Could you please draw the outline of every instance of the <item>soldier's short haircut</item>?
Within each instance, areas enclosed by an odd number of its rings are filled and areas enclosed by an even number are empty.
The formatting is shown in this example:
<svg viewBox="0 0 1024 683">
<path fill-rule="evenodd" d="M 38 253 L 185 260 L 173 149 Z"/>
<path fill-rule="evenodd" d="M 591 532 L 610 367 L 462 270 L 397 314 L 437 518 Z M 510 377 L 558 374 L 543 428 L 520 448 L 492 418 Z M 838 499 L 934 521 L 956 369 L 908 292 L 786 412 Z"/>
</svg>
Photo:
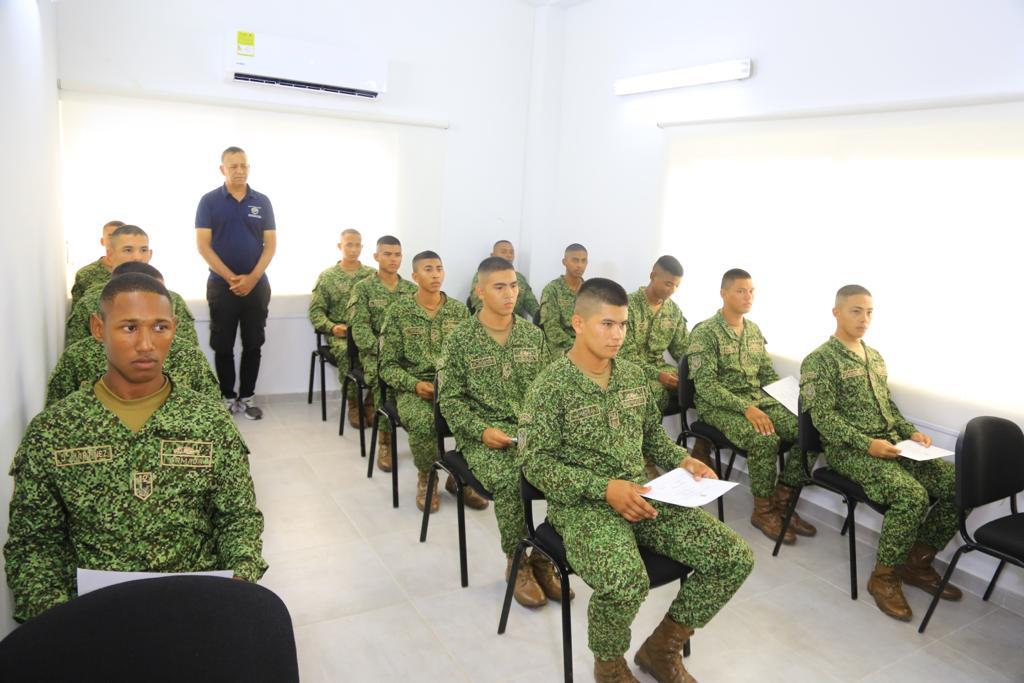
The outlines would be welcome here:
<svg viewBox="0 0 1024 683">
<path fill-rule="evenodd" d="M 604 278 L 592 278 L 585 281 L 578 291 L 574 308 L 574 313 L 581 315 L 585 318 L 592 314 L 600 305 L 605 304 L 618 307 L 628 307 L 628 295 L 624 288 L 615 281 Z"/>
<path fill-rule="evenodd" d="M 426 250 L 416 254 L 413 259 L 412 263 L 414 271 L 415 270 L 420 261 L 431 259 L 441 260 L 441 257 L 435 252 L 430 250 Z"/>
<path fill-rule="evenodd" d="M 223 163 L 227 155 L 240 153 L 245 154 L 245 152 L 242 148 L 235 146 L 228 146 L 222 153 L 221 158 L 221 162 Z"/>
<path fill-rule="evenodd" d="M 501 239 L 497 241 L 496 241 L 492 247 L 492 251 L 498 247 L 499 245 L 506 244 L 513 246 L 510 240 L 505 239 Z"/>
<path fill-rule="evenodd" d="M 862 295 L 872 296 L 868 289 L 858 284 L 850 284 L 842 287 L 837 290 L 835 300 L 835 304 L 837 307 L 851 296 Z"/>
<path fill-rule="evenodd" d="M 147 275 L 159 281 L 163 282 L 164 278 L 158 269 L 146 263 L 131 261 L 122 264 L 113 269 L 112 273 L 112 277 L 116 277 L 132 273 L 138 273 Z"/>
<path fill-rule="evenodd" d="M 654 263 L 655 267 L 659 268 L 665 272 L 675 277 L 683 277 L 683 265 L 674 257 L 670 255 L 663 255 Z"/>
<path fill-rule="evenodd" d="M 750 273 L 740 268 L 734 268 L 726 271 L 723 275 L 721 283 L 721 289 L 725 289 L 736 280 L 743 279 L 751 279 Z"/>
<path fill-rule="evenodd" d="M 570 252 L 574 252 L 578 251 L 587 252 L 587 249 L 582 245 L 578 243 L 572 243 L 565 248 L 564 253 L 567 254 Z"/>
<path fill-rule="evenodd" d="M 491 256 L 480 262 L 477 269 L 478 276 L 491 273 L 507 271 L 511 270 L 514 271 L 514 265 L 507 260 L 501 257 Z"/>
<path fill-rule="evenodd" d="M 99 313 L 101 317 L 105 319 L 106 309 L 114 300 L 118 294 L 136 292 L 144 292 L 157 294 L 165 298 L 173 313 L 173 305 L 168 290 L 160 281 L 146 274 L 135 272 L 113 277 L 104 287 L 101 293 L 101 304 Z"/>
<path fill-rule="evenodd" d="M 382 246 L 397 246 L 401 247 L 401 243 L 399 239 L 391 235 L 384 235 L 377 240 L 376 245 L 378 249 Z"/>
<path fill-rule="evenodd" d="M 346 228 L 341 232 L 341 236 L 343 239 L 345 235 L 352 234 L 357 235 L 361 237 L 361 233 L 357 229 L 351 228 Z"/>
<path fill-rule="evenodd" d="M 111 220 L 104 224 L 103 228 L 105 232 L 105 230 L 110 227 L 114 227 L 116 229 L 126 225 L 126 223 L 122 221 L 118 220 Z"/>
<path fill-rule="evenodd" d="M 148 234 L 141 228 L 139 226 L 127 224 L 119 227 L 111 234 L 109 239 L 113 240 L 123 236 L 132 235 L 141 236 L 148 239 Z"/>
</svg>

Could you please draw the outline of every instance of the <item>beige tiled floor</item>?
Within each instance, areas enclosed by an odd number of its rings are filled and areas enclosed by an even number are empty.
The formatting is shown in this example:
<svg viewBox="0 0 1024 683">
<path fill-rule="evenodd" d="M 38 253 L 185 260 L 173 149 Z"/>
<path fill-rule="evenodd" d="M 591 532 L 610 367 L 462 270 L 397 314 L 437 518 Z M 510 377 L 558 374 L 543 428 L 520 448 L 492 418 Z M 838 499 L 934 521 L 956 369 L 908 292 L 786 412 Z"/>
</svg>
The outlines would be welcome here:
<svg viewBox="0 0 1024 683">
<path fill-rule="evenodd" d="M 427 543 L 417 543 L 421 517 L 414 504 L 415 474 L 404 438 L 400 438 L 401 507 L 391 508 L 390 478 L 378 472 L 368 481 L 356 430 L 337 436 L 338 401 L 329 402 L 328 422 L 321 422 L 319 406 L 301 401 L 266 404 L 264 421 L 237 420 L 249 445 L 259 504 L 266 515 L 265 553 L 271 567 L 262 583 L 285 599 L 294 622 L 303 681 L 310 683 L 346 681 L 494 681 L 561 681 L 561 625 L 556 603 L 532 612 L 514 604 L 506 634 L 498 637 L 496 628 L 504 587 L 503 566 L 493 512 L 467 510 L 470 587 L 460 588 L 454 499 L 443 493 L 441 513 L 432 516 Z M 906 591 L 916 616 L 912 624 L 897 623 L 878 612 L 863 586 L 875 557 L 871 544 L 858 542 L 861 599 L 850 601 L 846 538 L 828 528 L 771 558 L 771 543 L 745 521 L 751 507 L 748 491 L 739 486 L 727 498 L 727 522 L 748 540 L 756 554 L 755 571 L 727 607 L 694 637 L 688 667 L 702 682 L 795 681 L 945 682 L 1024 681 L 1024 618 L 970 594 L 959 604 L 942 603 L 924 636 L 915 632 L 929 597 L 913 588 Z M 575 681 L 591 681 L 592 662 L 586 644 L 588 587 L 572 576 L 577 598 L 572 604 Z M 659 620 L 673 595 L 672 586 L 653 590 L 634 623 L 634 649 Z"/>
</svg>

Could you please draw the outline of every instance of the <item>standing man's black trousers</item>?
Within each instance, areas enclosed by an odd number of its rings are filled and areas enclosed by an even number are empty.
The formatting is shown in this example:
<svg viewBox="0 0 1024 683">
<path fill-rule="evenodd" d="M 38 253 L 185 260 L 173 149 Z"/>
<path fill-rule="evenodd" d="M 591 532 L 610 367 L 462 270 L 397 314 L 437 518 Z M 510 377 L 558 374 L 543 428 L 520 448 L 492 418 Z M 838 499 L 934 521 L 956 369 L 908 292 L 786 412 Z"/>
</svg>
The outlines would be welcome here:
<svg viewBox="0 0 1024 683">
<path fill-rule="evenodd" d="M 249 398 L 254 394 L 261 361 L 261 347 L 265 340 L 265 327 L 271 293 L 269 282 L 264 276 L 246 297 L 240 297 L 230 291 L 229 284 L 221 278 L 210 277 L 207 284 L 207 298 L 210 314 L 210 345 L 214 352 L 216 372 L 223 398 Z M 241 331 L 242 352 L 239 370 L 240 380 L 238 392 L 235 392 L 235 381 L 234 348 L 236 331 L 240 325 Z"/>
</svg>

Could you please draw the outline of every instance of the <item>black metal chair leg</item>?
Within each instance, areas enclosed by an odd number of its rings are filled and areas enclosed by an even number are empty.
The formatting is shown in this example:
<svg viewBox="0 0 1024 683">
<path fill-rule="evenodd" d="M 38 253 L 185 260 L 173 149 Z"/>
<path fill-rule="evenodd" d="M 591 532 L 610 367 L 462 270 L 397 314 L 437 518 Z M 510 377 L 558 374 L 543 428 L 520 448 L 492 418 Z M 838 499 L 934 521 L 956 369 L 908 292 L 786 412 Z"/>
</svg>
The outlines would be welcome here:
<svg viewBox="0 0 1024 683">
<path fill-rule="evenodd" d="M 727 466 L 724 478 L 726 480 L 730 480 L 731 474 L 732 473 L 736 457 L 736 451 L 732 449 L 728 465 Z"/>
<path fill-rule="evenodd" d="M 365 413 L 363 399 L 363 388 L 357 385 L 357 394 L 360 400 L 359 413 L 359 426 L 360 448 L 361 457 L 366 458 L 365 427 Z"/>
<path fill-rule="evenodd" d="M 858 597 L 858 586 L 856 556 L 855 521 L 855 510 L 856 502 L 849 504 L 849 512 L 847 522 L 849 541 L 849 550 L 851 581 L 851 599 L 856 600 Z"/>
<path fill-rule="evenodd" d="M 398 472 L 397 441 L 397 429 L 392 423 L 391 430 L 391 453 L 392 471 L 393 507 L 398 509 L 399 505 L 398 478 Z"/>
<path fill-rule="evenodd" d="M 843 526 L 841 530 L 841 536 L 845 536 L 848 530 L 849 524 L 849 515 L 844 522 Z"/>
<path fill-rule="evenodd" d="M 721 480 L 722 476 L 722 468 L 720 448 L 713 442 L 708 442 L 711 443 L 715 453 L 716 474 Z M 718 515 L 719 521 L 724 522 L 724 496 L 720 496 L 717 500 Z"/>
<path fill-rule="evenodd" d="M 460 558 L 460 571 L 461 587 L 468 587 L 468 567 L 466 543 L 465 516 L 464 491 L 464 485 L 456 477 L 457 497 L 457 509 L 458 531 Z"/>
<path fill-rule="evenodd" d="M 923 634 L 941 597 L 942 592 L 949 581 L 960 557 L 965 551 L 971 548 L 967 545 L 963 545 L 957 550 L 944 575 L 937 590 L 934 595 L 924 618 L 919 626 L 918 633 Z"/>
<path fill-rule="evenodd" d="M 772 555 L 777 556 L 784 539 L 785 533 L 788 528 L 795 510 L 797 503 L 802 492 L 802 486 L 796 488 L 796 491 L 789 504 L 785 513 L 781 530 L 775 544 Z"/>
<path fill-rule="evenodd" d="M 371 431 L 371 437 L 368 461 L 367 474 L 367 478 L 372 478 L 373 474 L 374 461 L 376 446 L 378 438 L 378 428 L 381 417 L 380 413 L 378 412 L 375 418 L 374 424 Z"/>
<path fill-rule="evenodd" d="M 1006 563 L 1006 560 L 1001 560 L 983 596 L 983 601 L 988 601 L 994 589 L 1000 575 Z"/>
<path fill-rule="evenodd" d="M 326 385 L 325 374 L 326 362 L 322 354 L 320 354 L 320 391 L 321 403 L 322 421 L 326 422 Z"/>
<path fill-rule="evenodd" d="M 438 478 L 437 468 L 431 467 L 428 477 L 427 487 L 424 504 L 422 524 L 421 525 L 420 542 L 425 542 L 430 514 L 430 510 L 433 497 L 433 487 Z"/>
<path fill-rule="evenodd" d="M 339 436 L 343 436 L 344 432 L 346 411 L 348 399 L 348 389 L 350 385 L 350 378 L 346 376 L 342 383 L 341 392 L 341 404 L 339 420 Z M 326 419 L 326 411 L 324 414 L 324 419 Z"/>
<path fill-rule="evenodd" d="M 317 351 L 313 351 L 311 355 L 308 394 L 307 403 L 312 405 L 313 388 Z"/>
<path fill-rule="evenodd" d="M 563 572 L 559 572 L 560 576 L 562 594 L 563 598 L 561 604 L 564 679 L 566 683 L 572 683 L 573 679 L 573 668 L 572 653 L 570 600 L 568 599 L 570 589 L 568 575 Z"/>
<path fill-rule="evenodd" d="M 514 592 L 514 588 L 520 562 L 527 545 L 525 541 L 521 541 L 518 545 L 514 555 L 511 568 L 507 582 L 506 591 L 499 622 L 498 631 L 499 635 L 504 633 L 506 629 L 508 617 Z"/>
</svg>

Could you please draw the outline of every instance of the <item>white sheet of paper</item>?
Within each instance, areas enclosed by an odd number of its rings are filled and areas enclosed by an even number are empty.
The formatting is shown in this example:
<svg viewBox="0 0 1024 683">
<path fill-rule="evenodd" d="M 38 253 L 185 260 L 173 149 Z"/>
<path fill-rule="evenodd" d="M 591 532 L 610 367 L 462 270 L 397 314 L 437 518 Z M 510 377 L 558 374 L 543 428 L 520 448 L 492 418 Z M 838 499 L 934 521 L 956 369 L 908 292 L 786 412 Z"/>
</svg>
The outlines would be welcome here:
<svg viewBox="0 0 1024 683">
<path fill-rule="evenodd" d="M 164 573 L 156 572 L 127 572 L 94 570 L 77 568 L 77 577 L 78 595 L 82 595 L 99 589 L 129 581 L 185 575 L 192 576 L 210 576 L 226 578 L 233 578 L 234 572 L 230 570 L 225 570 L 198 572 Z"/>
<path fill-rule="evenodd" d="M 905 440 L 894 445 L 901 451 L 900 456 L 917 461 L 924 461 L 954 455 L 953 451 L 941 448 L 934 445 L 926 448 L 919 443 L 911 440 Z"/>
<path fill-rule="evenodd" d="M 788 410 L 795 415 L 798 413 L 798 403 L 800 387 L 798 379 L 793 376 L 786 376 L 777 381 L 763 387 L 763 390 L 780 403 Z"/>
<path fill-rule="evenodd" d="M 736 486 L 736 483 L 707 478 L 696 481 L 689 472 L 681 468 L 677 467 L 645 484 L 652 490 L 643 494 L 644 497 L 675 505 L 687 507 L 697 507 L 702 506 L 715 500 Z"/>
</svg>

